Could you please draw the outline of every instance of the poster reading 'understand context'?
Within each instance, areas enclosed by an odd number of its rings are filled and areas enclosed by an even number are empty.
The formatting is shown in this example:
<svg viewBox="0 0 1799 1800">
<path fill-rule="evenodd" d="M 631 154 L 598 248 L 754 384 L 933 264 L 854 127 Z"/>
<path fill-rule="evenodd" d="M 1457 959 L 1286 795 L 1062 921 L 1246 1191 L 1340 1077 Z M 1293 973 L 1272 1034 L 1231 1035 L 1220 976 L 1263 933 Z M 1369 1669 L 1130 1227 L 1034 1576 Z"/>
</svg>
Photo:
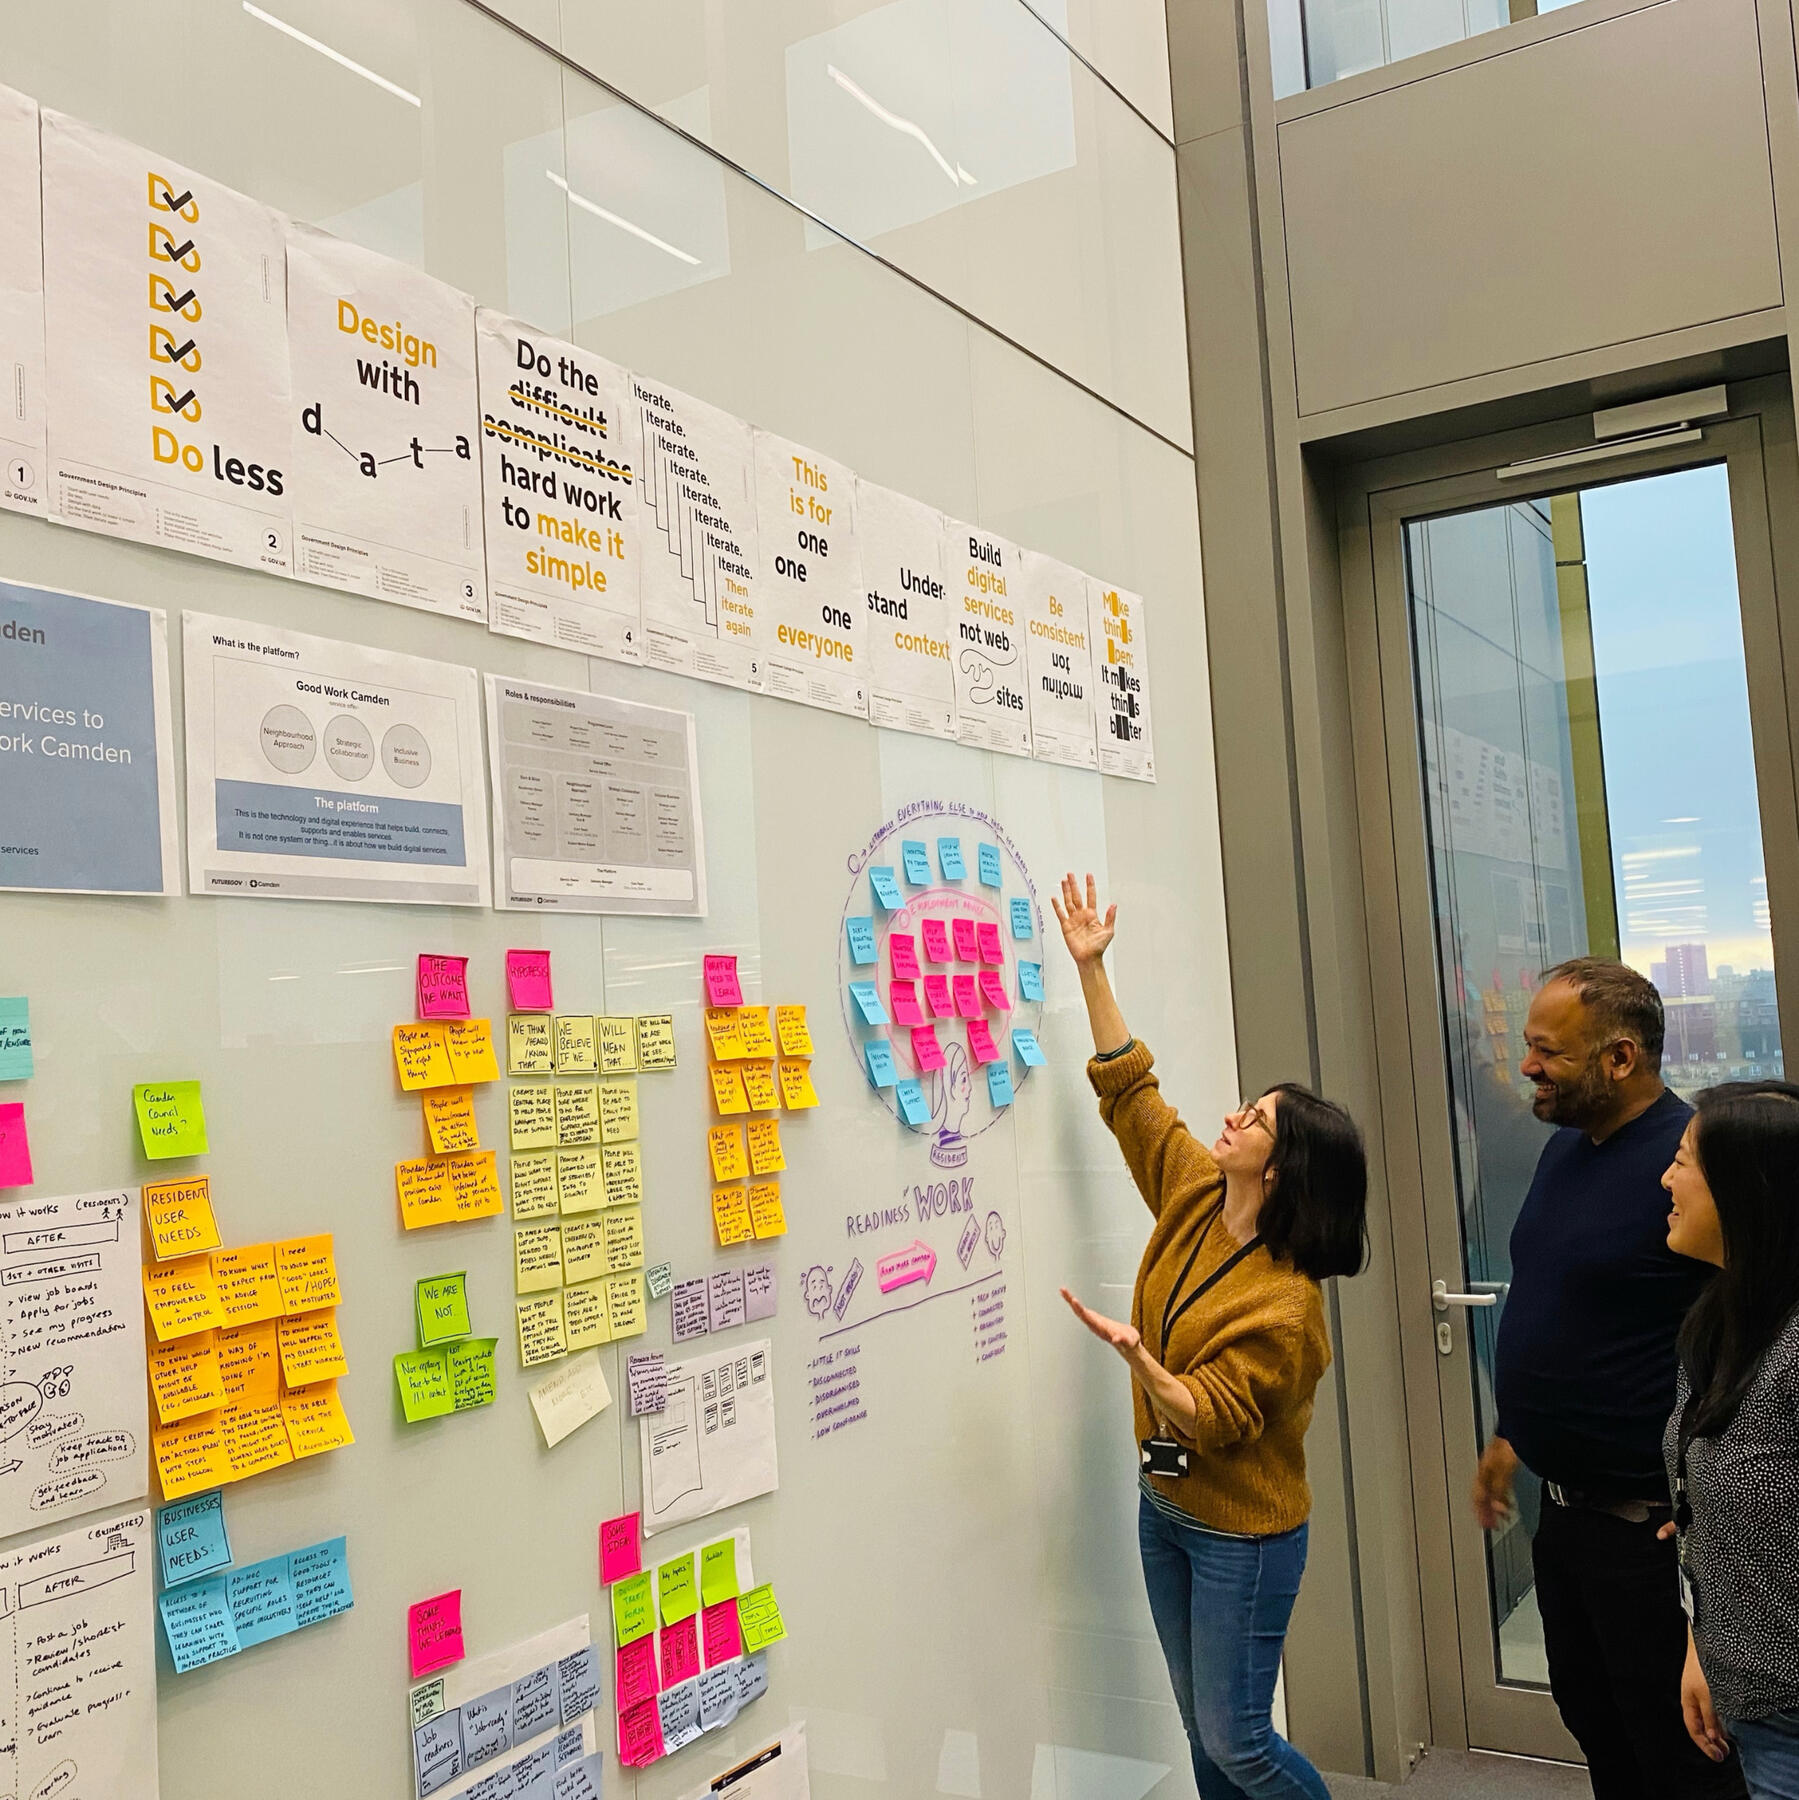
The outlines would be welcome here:
<svg viewBox="0 0 1799 1800">
<path fill-rule="evenodd" d="M 7 376 L 5 398 L 0 414 L 0 506 L 41 516 L 47 510 L 47 463 L 43 284 L 38 105 L 32 98 L 0 86 L 0 217 L 7 225 L 0 237 L 0 368 Z"/>
<path fill-rule="evenodd" d="M 502 909 L 704 916 L 706 897 L 694 719 L 690 714 L 490 675 L 486 678 L 495 823 L 495 882 Z"/>
<path fill-rule="evenodd" d="M 956 737 L 956 687 L 952 657 L 955 628 L 945 572 L 946 521 L 940 512 L 896 491 L 865 482 L 857 482 L 857 525 L 870 657 L 869 718 L 877 725 L 949 739 Z"/>
<path fill-rule="evenodd" d="M 190 890 L 196 893 L 486 906 L 490 895 L 478 684 L 474 670 L 237 620 L 185 613 L 184 648 Z"/>
<path fill-rule="evenodd" d="M 51 507 L 69 524 L 252 567 L 287 572 L 290 560 L 286 473 L 291 439 L 283 227 L 274 211 L 159 156 L 47 108 L 42 115 L 44 261 Z"/>
</svg>

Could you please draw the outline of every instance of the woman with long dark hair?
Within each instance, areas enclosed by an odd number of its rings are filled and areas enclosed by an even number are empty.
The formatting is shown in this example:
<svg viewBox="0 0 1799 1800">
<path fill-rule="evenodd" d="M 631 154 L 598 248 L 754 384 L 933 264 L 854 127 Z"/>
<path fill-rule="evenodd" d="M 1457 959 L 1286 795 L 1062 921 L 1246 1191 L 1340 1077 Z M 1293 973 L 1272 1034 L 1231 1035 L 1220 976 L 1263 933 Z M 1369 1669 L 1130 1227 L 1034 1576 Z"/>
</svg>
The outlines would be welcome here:
<svg viewBox="0 0 1799 1800">
<path fill-rule="evenodd" d="M 1061 1290 L 1083 1325 L 1120 1354 L 1131 1371 L 1139 1466 L 1139 1543 L 1149 1602 L 1189 1742 L 1200 1800 L 1329 1800 L 1323 1781 L 1305 1757 L 1272 1729 L 1271 1706 L 1287 1625 L 1304 1567 L 1310 1506 L 1303 1443 L 1317 1384 L 1331 1358 L 1319 1281 L 1359 1270 L 1365 1257 L 1366 1164 L 1360 1134 L 1346 1112 L 1294 1083 L 1271 1088 L 1228 1114 L 1210 1151 L 1193 1137 L 1159 1092 L 1150 1051 L 1126 1029 L 1102 962 L 1115 929 L 1115 906 L 1100 914 L 1092 875 L 1083 894 L 1070 874 L 1053 904 L 1082 983 L 1097 1052 L 1088 1067 L 1102 1113 L 1155 1220 L 1136 1280 L 1130 1322 L 1104 1318 Z"/>
<path fill-rule="evenodd" d="M 1799 1089 L 1786 1083 L 1729 1083 L 1702 1093 L 1664 1184 L 1672 1197 L 1668 1247 L 1720 1269 L 1682 1325 L 1677 1403 L 1664 1438 L 1690 1629 L 1682 1697 L 1688 1732 L 1707 1755 L 1721 1762 L 1733 1739 L 1754 1800 L 1799 1800 Z"/>
</svg>

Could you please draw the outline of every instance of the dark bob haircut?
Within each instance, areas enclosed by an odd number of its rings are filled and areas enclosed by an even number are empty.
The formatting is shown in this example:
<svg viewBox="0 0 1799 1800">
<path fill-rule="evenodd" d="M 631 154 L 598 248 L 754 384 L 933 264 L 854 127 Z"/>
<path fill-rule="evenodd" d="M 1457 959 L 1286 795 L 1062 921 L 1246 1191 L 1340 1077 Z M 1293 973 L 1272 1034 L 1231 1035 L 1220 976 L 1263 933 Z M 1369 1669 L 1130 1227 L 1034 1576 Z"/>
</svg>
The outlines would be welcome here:
<svg viewBox="0 0 1799 1800">
<path fill-rule="evenodd" d="M 1266 1091 L 1281 1096 L 1275 1112 L 1275 1141 L 1267 1165 L 1274 1178 L 1257 1220 L 1259 1233 L 1271 1254 L 1315 1280 L 1361 1272 L 1367 1256 L 1367 1167 L 1362 1135 L 1347 1111 L 1296 1083 L 1282 1083 Z"/>
</svg>

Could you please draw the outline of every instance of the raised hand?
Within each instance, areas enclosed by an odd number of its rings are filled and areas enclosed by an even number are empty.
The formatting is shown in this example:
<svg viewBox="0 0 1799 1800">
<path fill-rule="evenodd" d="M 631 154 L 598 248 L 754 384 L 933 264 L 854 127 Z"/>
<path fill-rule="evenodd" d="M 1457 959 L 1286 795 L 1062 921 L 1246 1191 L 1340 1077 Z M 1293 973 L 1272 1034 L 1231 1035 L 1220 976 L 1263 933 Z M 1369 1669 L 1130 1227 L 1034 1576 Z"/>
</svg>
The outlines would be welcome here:
<svg viewBox="0 0 1799 1800">
<path fill-rule="evenodd" d="M 1086 1307 L 1071 1291 L 1064 1287 L 1058 1291 L 1075 1315 L 1090 1332 L 1129 1360 L 1140 1347 L 1140 1335 L 1133 1325 L 1104 1316 Z"/>
<path fill-rule="evenodd" d="M 1102 918 L 1099 910 L 1095 880 L 1090 872 L 1086 877 L 1084 898 L 1072 872 L 1062 878 L 1060 899 L 1051 895 L 1051 903 L 1060 924 L 1067 948 L 1078 968 L 1100 963 L 1115 933 L 1116 904 L 1108 906 Z"/>
</svg>

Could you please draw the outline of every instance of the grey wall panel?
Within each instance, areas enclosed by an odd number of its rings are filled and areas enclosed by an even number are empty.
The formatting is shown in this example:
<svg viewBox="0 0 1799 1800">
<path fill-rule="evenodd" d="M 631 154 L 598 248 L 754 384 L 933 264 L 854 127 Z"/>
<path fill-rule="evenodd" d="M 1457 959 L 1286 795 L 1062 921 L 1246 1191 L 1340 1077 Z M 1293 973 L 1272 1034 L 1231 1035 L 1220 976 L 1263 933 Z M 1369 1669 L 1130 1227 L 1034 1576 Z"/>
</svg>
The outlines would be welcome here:
<svg viewBox="0 0 1799 1800">
<path fill-rule="evenodd" d="M 1756 16 L 1751 0 L 1668 0 L 1282 124 L 1278 143 L 1299 410 L 1310 414 L 1759 310 L 1782 303 Z"/>
</svg>

